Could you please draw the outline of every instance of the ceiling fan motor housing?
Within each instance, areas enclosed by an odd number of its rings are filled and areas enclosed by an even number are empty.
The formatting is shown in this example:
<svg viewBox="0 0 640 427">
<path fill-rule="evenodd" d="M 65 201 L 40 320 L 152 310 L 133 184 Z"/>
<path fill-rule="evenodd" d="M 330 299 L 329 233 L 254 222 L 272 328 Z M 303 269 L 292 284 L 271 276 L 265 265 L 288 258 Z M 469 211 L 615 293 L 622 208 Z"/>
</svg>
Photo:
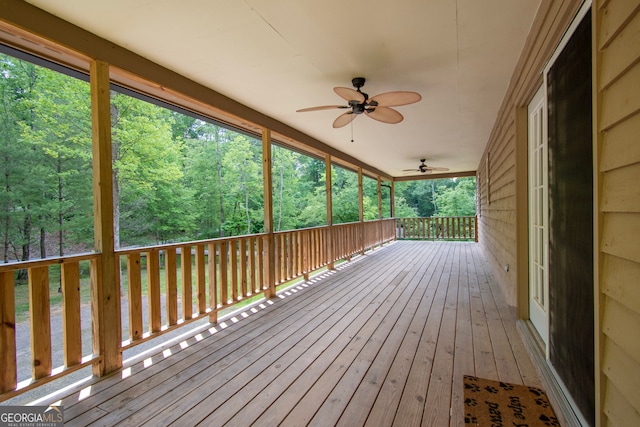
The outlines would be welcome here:
<svg viewBox="0 0 640 427">
<path fill-rule="evenodd" d="M 352 85 L 358 89 L 359 89 L 363 86 L 364 86 L 366 79 L 363 77 L 356 77 L 352 79 Z"/>
</svg>

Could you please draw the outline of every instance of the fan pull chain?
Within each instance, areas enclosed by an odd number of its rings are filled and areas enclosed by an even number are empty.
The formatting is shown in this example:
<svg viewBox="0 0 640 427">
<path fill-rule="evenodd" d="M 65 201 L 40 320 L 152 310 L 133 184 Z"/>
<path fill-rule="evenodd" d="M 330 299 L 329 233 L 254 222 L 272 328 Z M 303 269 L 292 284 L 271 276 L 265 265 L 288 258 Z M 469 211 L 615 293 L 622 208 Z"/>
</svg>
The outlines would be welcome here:
<svg viewBox="0 0 640 427">
<path fill-rule="evenodd" d="M 354 142 L 353 131 L 353 119 L 350 123 L 351 127 L 350 125 L 351 129 L 351 140 L 352 144 Z"/>
</svg>

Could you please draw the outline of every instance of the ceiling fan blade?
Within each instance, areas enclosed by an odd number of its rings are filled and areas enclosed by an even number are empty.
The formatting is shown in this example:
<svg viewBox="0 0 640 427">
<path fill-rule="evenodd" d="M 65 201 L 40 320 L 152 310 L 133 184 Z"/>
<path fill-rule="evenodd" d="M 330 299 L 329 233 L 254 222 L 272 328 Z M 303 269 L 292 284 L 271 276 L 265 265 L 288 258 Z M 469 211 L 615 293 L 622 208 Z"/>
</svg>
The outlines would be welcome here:
<svg viewBox="0 0 640 427">
<path fill-rule="evenodd" d="M 323 110 L 336 109 L 340 109 L 349 108 L 348 106 L 342 105 L 331 105 L 329 106 L 320 106 L 307 108 L 296 110 L 296 112 L 303 112 L 316 111 Z"/>
<path fill-rule="evenodd" d="M 429 167 L 429 165 L 426 169 L 430 171 L 446 171 L 450 170 L 448 168 L 438 167 Z"/>
<path fill-rule="evenodd" d="M 409 104 L 417 102 L 422 99 L 421 95 L 415 92 L 403 91 L 396 91 L 394 92 L 390 92 L 379 94 L 371 98 L 370 98 L 369 102 L 373 101 L 377 102 L 379 106 L 387 107 L 400 106 Z"/>
<path fill-rule="evenodd" d="M 353 89 L 342 87 L 334 87 L 334 92 L 344 99 L 348 101 L 356 100 L 358 103 L 362 103 L 365 101 L 365 97 L 362 93 L 357 91 Z"/>
<path fill-rule="evenodd" d="M 358 116 L 351 111 L 349 111 L 337 117 L 333 124 L 333 128 L 339 128 L 343 127 L 348 124 L 352 121 Z"/>
<path fill-rule="evenodd" d="M 403 117 L 400 113 L 393 109 L 386 107 L 376 107 L 375 110 L 367 110 L 367 115 L 372 118 L 379 121 L 386 123 L 392 124 L 396 124 L 402 121 Z"/>
</svg>

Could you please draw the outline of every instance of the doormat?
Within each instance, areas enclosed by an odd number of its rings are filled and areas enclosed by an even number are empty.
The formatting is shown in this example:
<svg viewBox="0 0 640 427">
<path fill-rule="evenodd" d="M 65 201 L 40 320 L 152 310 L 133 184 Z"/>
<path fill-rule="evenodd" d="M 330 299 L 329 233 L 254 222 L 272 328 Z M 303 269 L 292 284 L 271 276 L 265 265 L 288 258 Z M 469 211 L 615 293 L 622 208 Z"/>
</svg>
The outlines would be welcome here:
<svg viewBox="0 0 640 427">
<path fill-rule="evenodd" d="M 501 382 L 465 375 L 464 382 L 465 425 L 476 426 L 515 427 L 560 426 L 545 392 L 539 388 Z"/>
</svg>

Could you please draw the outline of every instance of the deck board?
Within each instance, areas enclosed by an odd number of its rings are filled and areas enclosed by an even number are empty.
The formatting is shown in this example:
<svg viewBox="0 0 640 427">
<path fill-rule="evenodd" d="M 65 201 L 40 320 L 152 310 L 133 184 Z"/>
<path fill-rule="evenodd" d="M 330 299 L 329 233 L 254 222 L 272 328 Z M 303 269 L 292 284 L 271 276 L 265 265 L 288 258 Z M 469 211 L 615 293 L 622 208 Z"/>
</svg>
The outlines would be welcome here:
<svg viewBox="0 0 640 427">
<path fill-rule="evenodd" d="M 468 374 L 537 386 L 540 382 L 515 326 L 515 309 L 506 305 L 476 243 L 400 241 L 362 256 L 276 297 L 181 342 L 129 365 L 119 373 L 86 385 L 63 398 L 66 425 L 235 425 L 313 425 L 432 426 L 461 425 L 464 417 L 461 376 Z"/>
</svg>

